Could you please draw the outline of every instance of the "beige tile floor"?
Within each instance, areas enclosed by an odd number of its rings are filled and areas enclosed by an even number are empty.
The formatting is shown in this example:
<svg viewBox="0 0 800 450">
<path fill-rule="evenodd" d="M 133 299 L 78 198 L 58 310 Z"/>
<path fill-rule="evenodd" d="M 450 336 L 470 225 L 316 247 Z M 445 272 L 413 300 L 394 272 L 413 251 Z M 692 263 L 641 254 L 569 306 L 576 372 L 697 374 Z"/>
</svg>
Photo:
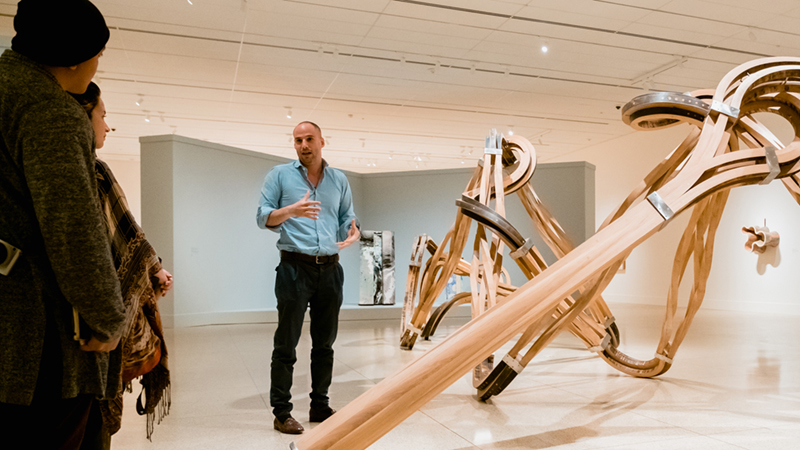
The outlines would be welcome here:
<svg viewBox="0 0 800 450">
<path fill-rule="evenodd" d="M 532 362 L 505 392 L 486 403 L 477 402 L 469 379 L 465 376 L 369 448 L 373 450 L 566 449 L 800 449 L 800 317 L 774 314 L 746 314 L 701 309 L 669 372 L 656 379 L 637 379 L 619 373 L 589 352 L 572 336 L 561 336 Z M 127 396 L 122 430 L 111 440 L 114 449 L 286 449 L 294 438 L 274 432 L 268 403 L 270 351 L 274 323 L 196 327 L 167 330 L 173 383 L 171 413 L 156 429 L 151 443 L 146 440 L 144 419 L 135 414 L 133 393 Z M 454 320 L 445 323 L 431 341 L 418 343 L 412 352 L 399 350 L 399 321 L 370 321 L 342 322 L 336 346 L 336 361 L 331 394 L 333 408 L 339 408 L 425 352 L 462 324 Z M 642 359 L 653 356 L 663 313 L 662 307 L 619 304 L 612 307 L 622 333 L 622 350 Z M 308 428 L 308 355 L 311 339 L 305 334 L 298 349 L 299 359 L 295 372 L 295 417 Z"/>
</svg>

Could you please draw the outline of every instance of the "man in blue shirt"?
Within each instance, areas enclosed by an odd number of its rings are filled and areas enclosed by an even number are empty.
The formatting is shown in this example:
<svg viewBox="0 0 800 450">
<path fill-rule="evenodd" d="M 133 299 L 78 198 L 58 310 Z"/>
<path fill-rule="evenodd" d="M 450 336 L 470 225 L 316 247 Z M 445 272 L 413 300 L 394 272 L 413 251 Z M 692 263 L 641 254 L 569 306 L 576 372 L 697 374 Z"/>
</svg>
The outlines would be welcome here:
<svg viewBox="0 0 800 450">
<path fill-rule="evenodd" d="M 336 412 L 329 407 L 328 389 L 331 383 L 333 362 L 333 344 L 338 330 L 338 315 L 343 298 L 342 293 L 344 273 L 338 261 L 338 252 L 357 241 L 360 235 L 353 207 L 351 190 L 346 176 L 340 171 L 329 166 L 322 156 L 321 151 L 325 144 L 320 128 L 312 122 L 300 122 L 293 131 L 294 145 L 299 160 L 274 167 L 265 177 L 257 214 L 258 227 L 281 233 L 277 244 L 282 259 L 276 270 L 275 294 L 277 298 L 278 324 L 274 337 L 274 347 L 272 355 L 270 401 L 275 416 L 274 428 L 282 433 L 299 434 L 305 429 L 291 415 L 291 392 L 293 368 L 296 358 L 296 349 L 301 333 L 306 307 L 310 308 L 312 346 L 311 355 L 311 405 L 309 413 L 309 422 L 321 422 Z"/>
</svg>

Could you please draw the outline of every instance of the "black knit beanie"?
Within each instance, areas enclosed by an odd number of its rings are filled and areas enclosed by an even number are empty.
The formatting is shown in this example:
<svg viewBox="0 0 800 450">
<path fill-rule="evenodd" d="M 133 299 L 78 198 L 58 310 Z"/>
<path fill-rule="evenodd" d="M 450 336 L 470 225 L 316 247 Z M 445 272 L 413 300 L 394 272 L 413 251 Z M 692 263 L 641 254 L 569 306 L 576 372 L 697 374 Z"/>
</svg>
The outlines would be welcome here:
<svg viewBox="0 0 800 450">
<path fill-rule="evenodd" d="M 23 0 L 18 3 L 17 13 L 14 19 L 14 26 L 16 34 L 12 40 L 11 49 L 39 63 L 50 66 L 67 67 L 77 65 L 94 57 L 103 49 L 109 38 L 109 30 L 101 13 L 89 0 Z"/>
</svg>

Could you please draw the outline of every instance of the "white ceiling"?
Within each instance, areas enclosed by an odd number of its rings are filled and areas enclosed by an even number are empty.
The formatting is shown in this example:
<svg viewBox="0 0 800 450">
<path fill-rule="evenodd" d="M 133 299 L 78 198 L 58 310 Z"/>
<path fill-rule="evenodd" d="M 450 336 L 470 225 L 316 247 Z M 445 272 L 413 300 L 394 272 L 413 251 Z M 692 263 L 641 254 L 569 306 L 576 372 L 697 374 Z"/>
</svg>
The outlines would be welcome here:
<svg viewBox="0 0 800 450">
<path fill-rule="evenodd" d="M 112 31 L 96 80 L 100 83 L 107 106 L 109 124 L 115 129 L 100 154 L 108 158 L 138 159 L 140 136 L 172 133 L 286 157 L 295 156 L 290 140 L 292 128 L 300 119 L 318 122 L 328 143 L 322 154 L 334 166 L 358 172 L 451 168 L 474 163 L 491 128 L 521 134 L 533 141 L 540 162 L 568 157 L 578 150 L 634 131 L 622 124 L 616 108 L 648 89 L 682 91 L 713 87 L 734 66 L 757 57 L 800 56 L 800 0 L 785 0 L 190 0 L 98 0 L 94 0 Z M 12 35 L 16 1 L 0 0 L 0 32 L 7 46 Z M 539 50 L 546 43 L 550 52 Z"/>
</svg>

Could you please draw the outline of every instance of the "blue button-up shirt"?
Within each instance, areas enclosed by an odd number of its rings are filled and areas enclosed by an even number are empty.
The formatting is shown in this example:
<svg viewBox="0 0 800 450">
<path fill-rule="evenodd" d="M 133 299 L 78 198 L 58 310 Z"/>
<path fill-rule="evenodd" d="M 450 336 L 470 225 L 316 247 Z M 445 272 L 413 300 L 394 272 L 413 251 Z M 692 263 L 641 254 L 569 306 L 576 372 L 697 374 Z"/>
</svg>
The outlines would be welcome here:
<svg viewBox="0 0 800 450">
<path fill-rule="evenodd" d="M 261 228 L 281 233 L 277 245 L 279 250 L 322 256 L 337 254 L 339 249 L 336 243 L 346 239 L 352 220 L 358 218 L 354 215 L 352 196 L 348 180 L 342 172 L 330 166 L 323 159 L 323 176 L 316 187 L 308 180 L 306 168 L 298 161 L 276 166 L 266 175 L 263 185 L 257 213 L 257 224 Z M 320 202 L 320 211 L 317 220 L 304 217 L 292 217 L 276 227 L 267 227 L 267 219 L 272 211 L 295 203 L 303 198 L 307 191 L 311 192 L 308 200 Z"/>
</svg>

